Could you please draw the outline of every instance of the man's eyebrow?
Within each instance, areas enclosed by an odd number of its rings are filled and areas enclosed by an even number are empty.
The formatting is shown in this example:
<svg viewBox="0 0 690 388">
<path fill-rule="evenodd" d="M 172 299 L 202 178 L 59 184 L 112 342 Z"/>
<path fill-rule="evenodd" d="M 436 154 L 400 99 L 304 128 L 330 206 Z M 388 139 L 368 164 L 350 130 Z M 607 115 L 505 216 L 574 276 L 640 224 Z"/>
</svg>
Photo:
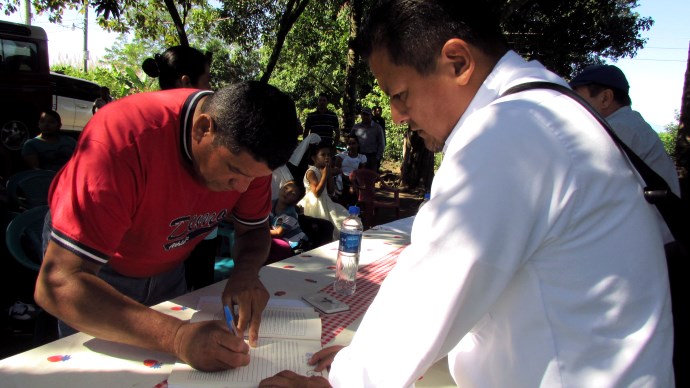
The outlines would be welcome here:
<svg viewBox="0 0 690 388">
<path fill-rule="evenodd" d="M 230 170 L 241 175 L 246 176 L 244 177 L 254 178 L 254 177 L 247 174 L 241 170 L 237 167 L 230 163 L 227 164 L 227 165 Z"/>
</svg>

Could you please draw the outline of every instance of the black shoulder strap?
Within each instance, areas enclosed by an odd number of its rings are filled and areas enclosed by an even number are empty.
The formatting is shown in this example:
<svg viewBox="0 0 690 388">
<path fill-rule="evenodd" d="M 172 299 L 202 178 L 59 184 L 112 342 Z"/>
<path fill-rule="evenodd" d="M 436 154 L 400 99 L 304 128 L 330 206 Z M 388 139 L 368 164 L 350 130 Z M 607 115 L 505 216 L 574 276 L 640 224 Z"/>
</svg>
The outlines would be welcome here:
<svg viewBox="0 0 690 388">
<path fill-rule="evenodd" d="M 616 144 L 626 155 L 645 182 L 644 195 L 648 202 L 654 204 L 659 200 L 665 199 L 669 194 L 673 194 L 670 190 L 666 181 L 646 164 L 641 158 L 624 143 L 619 138 L 608 123 L 598 112 L 593 109 L 587 101 L 571 89 L 557 83 L 542 81 L 540 82 L 529 82 L 517 85 L 504 92 L 501 97 L 516 93 L 534 89 L 548 89 L 557 91 L 571 98 L 587 109 L 590 113 L 608 133 Z"/>
</svg>

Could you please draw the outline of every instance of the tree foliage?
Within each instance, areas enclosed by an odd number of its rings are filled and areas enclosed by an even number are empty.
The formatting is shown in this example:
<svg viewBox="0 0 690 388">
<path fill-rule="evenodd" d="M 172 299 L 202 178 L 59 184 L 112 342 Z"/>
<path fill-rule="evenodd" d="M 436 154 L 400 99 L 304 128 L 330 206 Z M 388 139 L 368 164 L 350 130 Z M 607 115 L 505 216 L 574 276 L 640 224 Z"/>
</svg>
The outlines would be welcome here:
<svg viewBox="0 0 690 388">
<path fill-rule="evenodd" d="M 659 136 L 664 146 L 666 153 L 674 159 L 675 162 L 676 158 L 676 140 L 678 136 L 679 127 L 680 127 L 679 121 L 680 117 L 680 113 L 676 110 L 675 115 L 675 121 L 670 123 L 665 126 L 663 132 L 659 132 Z"/>
<path fill-rule="evenodd" d="M 642 17 L 633 10 L 638 6 L 638 0 L 512 0 L 492 0 L 495 7 L 503 11 L 501 15 L 503 29 L 514 49 L 526 58 L 538 60 L 548 68 L 566 78 L 570 78 L 589 64 L 602 63 L 604 59 L 615 59 L 634 56 L 638 50 L 642 48 L 646 40 L 641 37 L 641 33 L 652 27 L 653 21 L 650 17 Z"/>
<path fill-rule="evenodd" d="M 265 79 L 286 91 L 294 98 L 302 118 L 313 108 L 319 91 L 328 93 L 338 114 L 351 115 L 350 96 L 346 97 L 348 74 L 353 75 L 354 85 L 350 84 L 359 105 L 381 105 L 384 109 L 384 116 L 390 124 L 387 98 L 381 93 L 366 66 L 348 64 L 348 49 L 352 38 L 352 6 L 370 7 L 374 0 L 226 0 L 218 2 L 203 0 L 92 0 L 88 3 L 97 10 L 100 24 L 111 30 L 134 32 L 131 44 L 147 43 L 147 50 L 159 52 L 164 48 L 181 42 L 180 27 L 193 47 L 213 50 L 212 85 L 216 87 L 241 79 Z M 588 64 L 634 56 L 646 41 L 640 35 L 652 26 L 654 21 L 635 12 L 639 0 L 484 0 L 497 11 L 511 46 L 526 58 L 538 60 L 553 71 L 568 78 Z M 61 20 L 62 11 L 67 8 L 82 9 L 83 0 L 34 0 L 32 4 L 37 12 L 47 12 L 55 22 Z M 391 126 L 387 133 L 388 141 L 386 157 L 399 158 L 402 154 L 401 144 L 406 128 Z M 0 0 L 0 9 L 7 14 L 17 11 L 19 0 Z M 137 73 L 140 63 L 125 66 L 115 65 L 110 70 L 124 74 Z M 136 48 L 123 46 L 119 55 L 131 55 Z"/>
</svg>

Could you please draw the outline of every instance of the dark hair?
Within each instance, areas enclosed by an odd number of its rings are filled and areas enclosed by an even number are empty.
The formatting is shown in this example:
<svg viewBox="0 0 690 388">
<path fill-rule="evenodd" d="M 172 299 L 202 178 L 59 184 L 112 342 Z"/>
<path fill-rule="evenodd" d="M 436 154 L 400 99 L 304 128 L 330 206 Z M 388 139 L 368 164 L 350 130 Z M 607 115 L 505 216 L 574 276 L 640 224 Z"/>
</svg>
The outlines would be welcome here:
<svg viewBox="0 0 690 388">
<path fill-rule="evenodd" d="M 184 75 L 188 76 L 192 84 L 196 84 L 200 76 L 206 73 L 206 66 L 211 64 L 211 56 L 210 52 L 205 54 L 194 48 L 186 46 L 175 46 L 168 49 L 161 54 L 154 55 L 154 58 L 146 58 L 142 64 L 142 68 L 145 73 L 152 77 L 159 77 L 159 84 L 161 90 L 172 89 L 176 87 L 175 82 Z"/>
<path fill-rule="evenodd" d="M 204 103 L 201 109 L 202 113 L 208 113 L 213 119 L 217 131 L 214 144 L 226 147 L 235 154 L 247 150 L 257 161 L 264 162 L 272 170 L 286 164 L 297 144 L 297 139 L 292 128 L 297 119 L 295 105 L 290 97 L 273 86 L 256 81 L 247 81 L 228 86 L 209 96 Z"/>
<path fill-rule="evenodd" d="M 54 118 L 60 125 L 62 124 L 61 119 L 61 117 L 57 111 L 51 110 L 46 110 L 41 113 L 47 115 L 45 116 L 50 116 Z"/>
<path fill-rule="evenodd" d="M 433 72 L 438 57 L 444 44 L 452 38 L 460 38 L 492 57 L 498 59 L 507 51 L 507 45 L 496 16 L 490 9 L 489 4 L 483 1 L 471 0 L 383 0 L 373 7 L 362 26 L 358 34 L 356 45 L 362 58 L 368 59 L 374 50 L 385 49 L 392 63 L 399 66 L 411 66 L 420 74 L 425 75 Z"/>
<path fill-rule="evenodd" d="M 328 100 L 330 100 L 329 96 L 327 96 L 329 95 L 323 92 L 321 92 L 320 94 L 319 92 L 318 98 L 323 97 L 324 97 Z"/>
<path fill-rule="evenodd" d="M 326 148 L 328 148 L 332 155 L 334 147 L 331 141 L 326 140 L 315 144 L 310 144 L 309 149 L 309 164 L 312 165 L 313 163 L 313 157 L 317 154 L 319 150 Z"/>
<path fill-rule="evenodd" d="M 288 184 L 294 184 L 296 188 L 297 196 L 294 202 L 295 203 L 289 203 L 289 205 L 293 206 L 297 204 L 302 198 L 305 194 L 305 189 L 304 185 L 300 184 L 295 180 L 289 180 L 285 182 L 284 182 L 281 188 L 287 185 Z"/>
<path fill-rule="evenodd" d="M 346 137 L 346 139 L 355 139 L 358 145 L 360 144 L 358 136 L 354 134 L 348 134 Z"/>
<path fill-rule="evenodd" d="M 622 90 L 608 86 L 603 85 L 595 83 L 590 84 L 584 85 L 588 90 L 590 96 L 595 97 L 605 90 L 608 89 L 612 90 L 613 94 L 614 101 L 623 106 L 631 106 L 631 99 L 628 93 Z"/>
</svg>

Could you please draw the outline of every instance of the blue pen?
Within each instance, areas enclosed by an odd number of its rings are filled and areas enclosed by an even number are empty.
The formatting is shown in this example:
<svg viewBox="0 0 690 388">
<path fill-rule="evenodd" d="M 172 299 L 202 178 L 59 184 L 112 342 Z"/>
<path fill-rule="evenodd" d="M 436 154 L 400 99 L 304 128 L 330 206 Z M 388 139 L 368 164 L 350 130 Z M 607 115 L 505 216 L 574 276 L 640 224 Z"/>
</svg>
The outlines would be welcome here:
<svg viewBox="0 0 690 388">
<path fill-rule="evenodd" d="M 227 325 L 229 329 L 235 336 L 239 337 L 239 335 L 234 323 L 233 316 L 229 307 L 230 306 L 224 305 L 224 314 L 226 322 Z"/>
</svg>

